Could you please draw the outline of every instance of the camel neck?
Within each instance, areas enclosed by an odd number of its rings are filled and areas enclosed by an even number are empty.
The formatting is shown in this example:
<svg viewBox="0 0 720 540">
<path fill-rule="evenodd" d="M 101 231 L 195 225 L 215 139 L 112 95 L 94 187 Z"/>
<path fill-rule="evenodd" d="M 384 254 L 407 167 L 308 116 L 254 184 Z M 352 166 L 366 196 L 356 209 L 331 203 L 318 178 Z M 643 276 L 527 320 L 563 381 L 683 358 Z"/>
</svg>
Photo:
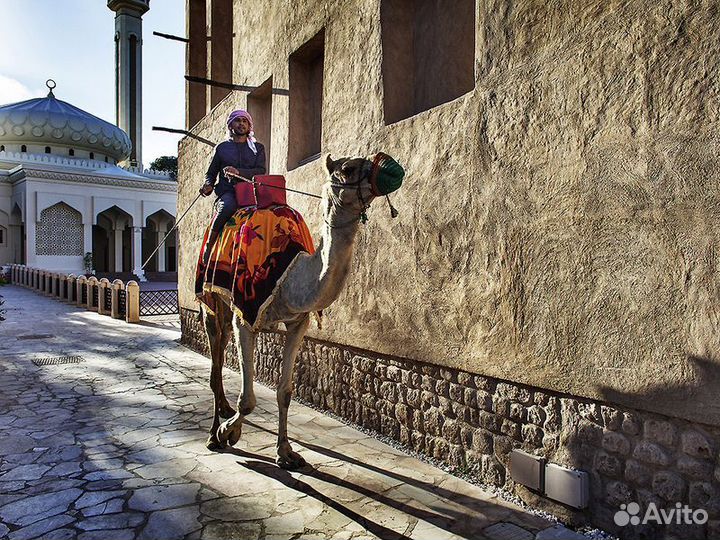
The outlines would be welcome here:
<svg viewBox="0 0 720 540">
<path fill-rule="evenodd" d="M 316 260 L 313 266 L 319 269 L 314 295 L 315 299 L 315 309 L 319 310 L 328 307 L 339 295 L 344 285 L 350 270 L 355 239 L 359 226 L 359 217 L 356 210 L 338 206 L 333 206 L 326 214 L 323 230 L 322 244 L 313 256 Z"/>
</svg>

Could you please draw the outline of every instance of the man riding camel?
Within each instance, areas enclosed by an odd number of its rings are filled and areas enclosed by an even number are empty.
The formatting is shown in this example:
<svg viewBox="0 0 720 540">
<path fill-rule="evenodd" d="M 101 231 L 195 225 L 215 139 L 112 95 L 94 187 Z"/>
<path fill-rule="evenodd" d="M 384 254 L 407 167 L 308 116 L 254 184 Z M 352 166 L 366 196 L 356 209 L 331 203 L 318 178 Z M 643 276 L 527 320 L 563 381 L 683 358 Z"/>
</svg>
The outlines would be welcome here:
<svg viewBox="0 0 720 540">
<path fill-rule="evenodd" d="M 266 174 L 266 156 L 264 146 L 255 139 L 253 129 L 253 121 L 251 116 L 246 110 L 235 110 L 228 116 L 227 123 L 230 139 L 217 145 L 211 162 L 205 177 L 205 182 L 199 192 L 204 196 L 208 196 L 214 191 L 217 197 L 215 204 L 217 212 L 211 225 L 210 232 L 203 257 L 206 265 L 212 249 L 223 228 L 238 208 L 234 186 L 228 175 L 242 176 L 250 180 L 253 176 Z"/>
</svg>

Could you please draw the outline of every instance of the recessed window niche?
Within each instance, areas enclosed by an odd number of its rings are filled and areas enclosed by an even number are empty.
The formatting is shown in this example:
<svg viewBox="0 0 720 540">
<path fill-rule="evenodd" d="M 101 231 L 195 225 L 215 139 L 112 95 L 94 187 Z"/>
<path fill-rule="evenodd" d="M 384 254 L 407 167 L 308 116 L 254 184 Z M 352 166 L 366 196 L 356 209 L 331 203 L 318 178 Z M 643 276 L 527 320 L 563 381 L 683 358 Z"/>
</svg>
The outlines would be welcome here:
<svg viewBox="0 0 720 540">
<path fill-rule="evenodd" d="M 391 124 L 452 100 L 474 89 L 475 31 L 475 0 L 381 0 L 382 73 L 383 79 L 385 124 Z"/>
<path fill-rule="evenodd" d="M 265 146 L 267 165 L 267 170 L 270 171 L 270 158 L 272 123 L 272 77 L 270 77 L 248 95 L 248 111 L 253 118 L 255 135 L 258 140 Z"/>
<path fill-rule="evenodd" d="M 289 59 L 289 129 L 288 152 L 288 169 L 292 169 L 311 161 L 319 156 L 321 149 L 324 47 L 324 30 L 322 30 L 292 54 Z"/>
</svg>

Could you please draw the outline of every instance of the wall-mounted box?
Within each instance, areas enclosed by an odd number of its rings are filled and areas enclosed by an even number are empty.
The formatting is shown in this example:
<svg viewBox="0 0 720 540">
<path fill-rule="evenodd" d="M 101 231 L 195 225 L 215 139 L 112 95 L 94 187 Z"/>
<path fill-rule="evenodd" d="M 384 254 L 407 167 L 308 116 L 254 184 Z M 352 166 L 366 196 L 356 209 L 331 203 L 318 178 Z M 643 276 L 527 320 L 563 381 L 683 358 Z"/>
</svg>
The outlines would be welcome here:
<svg viewBox="0 0 720 540">
<path fill-rule="evenodd" d="M 545 466 L 545 494 L 550 498 L 565 504 L 579 509 L 586 508 L 589 502 L 589 476 L 587 472 L 574 470 L 550 463 Z"/>
<path fill-rule="evenodd" d="M 543 487 L 543 477 L 545 465 L 545 459 L 516 449 L 511 452 L 510 459 L 510 471 L 512 479 L 516 482 L 535 490 L 542 491 Z"/>
</svg>

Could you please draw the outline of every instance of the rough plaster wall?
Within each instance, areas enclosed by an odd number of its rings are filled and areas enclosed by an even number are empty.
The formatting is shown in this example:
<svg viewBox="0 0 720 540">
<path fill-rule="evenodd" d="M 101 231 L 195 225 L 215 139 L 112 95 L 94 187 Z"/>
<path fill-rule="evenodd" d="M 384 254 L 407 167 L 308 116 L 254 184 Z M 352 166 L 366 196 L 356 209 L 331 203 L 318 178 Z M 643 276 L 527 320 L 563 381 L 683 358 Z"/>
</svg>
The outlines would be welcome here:
<svg viewBox="0 0 720 540">
<path fill-rule="evenodd" d="M 718 73 L 720 15 L 715 2 L 553 2 L 500 0 L 477 3 L 476 89 L 460 98 L 390 126 L 383 125 L 379 2 L 235 3 L 235 31 L 247 37 L 242 47 L 236 44 L 235 83 L 259 84 L 272 74 L 276 88 L 287 88 L 287 56 L 326 26 L 323 151 L 337 155 L 384 151 L 398 158 L 408 170 L 404 187 L 392 198 L 401 216 L 391 221 L 383 201 L 377 201 L 357 239 L 356 255 L 346 290 L 326 313 L 324 329 L 310 331 L 316 338 L 468 370 L 472 372 L 712 423 L 720 421 L 716 375 L 719 361 L 717 219 L 720 212 Z M 192 140 L 184 140 L 180 160 L 180 211 L 193 195 L 208 159 Z M 273 172 L 284 172 L 287 153 L 287 96 L 273 96 Z M 318 192 L 325 176 L 318 160 L 287 174 L 290 187 Z M 197 212 L 183 224 L 183 242 L 194 251 L 206 213 Z M 313 232 L 319 230 L 319 205 L 292 195 L 288 201 L 303 212 Z M 190 283 L 195 269 L 181 254 L 182 305 L 193 307 Z M 199 135 L 218 137 L 217 123 L 211 117 L 197 126 Z M 242 32 L 246 24 L 263 31 Z M 240 104 L 244 94 L 230 96 Z"/>
</svg>

